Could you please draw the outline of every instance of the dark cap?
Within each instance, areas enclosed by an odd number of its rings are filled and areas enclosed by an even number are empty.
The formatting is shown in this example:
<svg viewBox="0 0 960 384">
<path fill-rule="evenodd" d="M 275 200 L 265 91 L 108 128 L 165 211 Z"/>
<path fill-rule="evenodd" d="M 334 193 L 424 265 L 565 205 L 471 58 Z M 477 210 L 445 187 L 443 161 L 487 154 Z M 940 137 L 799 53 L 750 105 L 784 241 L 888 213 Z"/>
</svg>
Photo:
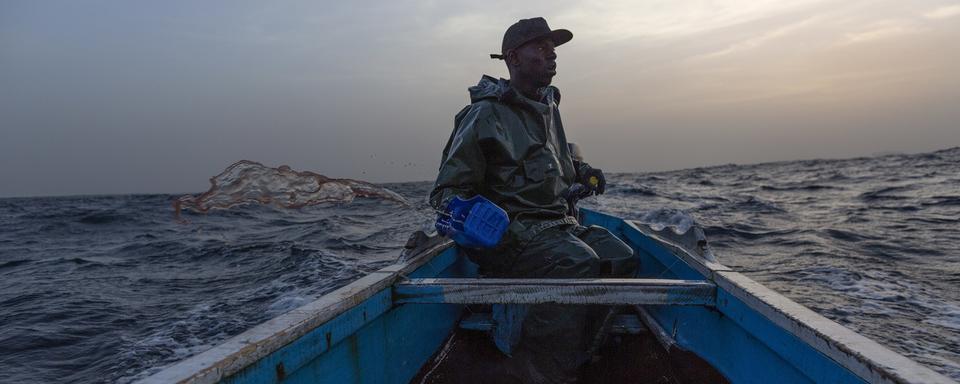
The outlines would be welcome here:
<svg viewBox="0 0 960 384">
<path fill-rule="evenodd" d="M 510 26 L 507 30 L 504 35 L 500 54 L 491 54 L 490 57 L 494 59 L 504 59 L 504 57 L 509 50 L 517 48 L 528 42 L 544 37 L 548 37 L 553 40 L 555 47 L 572 40 L 573 35 L 571 31 L 565 29 L 551 30 L 548 25 L 545 19 L 541 17 L 536 18 L 522 19 Z"/>
</svg>

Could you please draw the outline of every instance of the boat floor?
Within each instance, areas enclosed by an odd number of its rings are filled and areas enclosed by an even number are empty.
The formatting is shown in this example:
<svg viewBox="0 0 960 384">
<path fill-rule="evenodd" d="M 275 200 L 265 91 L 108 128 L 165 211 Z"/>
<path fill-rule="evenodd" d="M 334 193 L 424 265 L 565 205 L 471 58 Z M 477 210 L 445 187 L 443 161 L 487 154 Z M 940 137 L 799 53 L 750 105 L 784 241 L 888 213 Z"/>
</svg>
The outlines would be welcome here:
<svg viewBox="0 0 960 384">
<path fill-rule="evenodd" d="M 674 348 L 668 352 L 657 341 L 651 333 L 643 332 L 636 335 L 611 335 L 598 352 L 598 356 L 581 370 L 579 383 L 648 383 L 671 384 L 696 383 L 729 383 L 721 374 L 693 353 Z M 508 358 L 497 350 L 488 335 L 482 332 L 457 329 L 447 338 L 443 345 L 410 382 L 418 384 L 476 383 L 491 383 L 484 373 L 494 371 L 497 364 L 503 364 Z"/>
</svg>

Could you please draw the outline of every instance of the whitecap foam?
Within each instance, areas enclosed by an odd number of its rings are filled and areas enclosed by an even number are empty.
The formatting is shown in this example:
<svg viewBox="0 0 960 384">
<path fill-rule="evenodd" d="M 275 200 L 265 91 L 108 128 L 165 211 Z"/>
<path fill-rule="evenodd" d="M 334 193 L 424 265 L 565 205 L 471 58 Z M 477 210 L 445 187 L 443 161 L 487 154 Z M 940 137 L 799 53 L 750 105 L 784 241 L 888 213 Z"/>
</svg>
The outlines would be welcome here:
<svg viewBox="0 0 960 384">
<path fill-rule="evenodd" d="M 948 328 L 956 331 L 960 331 L 960 307 L 950 304 L 944 303 L 940 308 L 936 315 L 926 318 L 922 322 Z"/>
<path fill-rule="evenodd" d="M 676 234 L 681 235 L 690 230 L 690 228 L 696 225 L 695 219 L 682 210 L 674 208 L 662 208 L 644 213 L 637 221 L 647 225 L 653 229 L 659 231 L 669 228 Z"/>
<path fill-rule="evenodd" d="M 304 305 L 310 301 L 309 298 L 299 295 L 294 294 L 289 296 L 282 296 L 274 300 L 266 309 L 268 315 L 275 316 L 285 313 Z"/>
</svg>

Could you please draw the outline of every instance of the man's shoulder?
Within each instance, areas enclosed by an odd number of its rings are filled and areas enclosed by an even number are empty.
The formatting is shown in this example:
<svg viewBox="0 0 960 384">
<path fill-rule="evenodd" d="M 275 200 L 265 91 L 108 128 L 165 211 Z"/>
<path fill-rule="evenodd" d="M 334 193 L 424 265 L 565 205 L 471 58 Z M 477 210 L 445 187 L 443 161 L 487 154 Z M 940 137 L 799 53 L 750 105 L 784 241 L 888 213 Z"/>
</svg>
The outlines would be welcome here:
<svg viewBox="0 0 960 384">
<path fill-rule="evenodd" d="M 480 113 L 492 113 L 498 108 L 509 108 L 509 105 L 495 98 L 484 98 L 476 101 L 464 108 L 471 109 L 475 110 Z"/>
<path fill-rule="evenodd" d="M 495 99 L 481 99 L 483 100 L 478 100 L 462 108 L 460 112 L 456 115 L 456 119 L 458 122 L 468 115 L 473 115 L 474 119 L 495 119 L 498 115 L 497 110 L 501 108 L 506 108 L 507 106 Z"/>
</svg>

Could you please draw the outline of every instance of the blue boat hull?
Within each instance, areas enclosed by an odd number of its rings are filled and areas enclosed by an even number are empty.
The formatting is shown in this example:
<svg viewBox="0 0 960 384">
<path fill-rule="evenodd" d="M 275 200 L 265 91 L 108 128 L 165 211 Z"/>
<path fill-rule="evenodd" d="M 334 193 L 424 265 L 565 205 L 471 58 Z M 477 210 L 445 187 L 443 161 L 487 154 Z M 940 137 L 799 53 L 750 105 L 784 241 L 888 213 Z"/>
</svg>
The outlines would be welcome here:
<svg viewBox="0 0 960 384">
<path fill-rule="evenodd" d="M 400 304 L 393 287 L 402 280 L 424 278 L 475 278 L 477 268 L 447 242 L 421 252 L 409 261 L 375 272 L 322 298 L 242 334 L 217 347 L 146 378 L 142 382 L 311 383 L 408 383 L 435 354 L 460 321 L 464 306 L 460 304 Z M 641 258 L 642 278 L 679 279 L 711 282 L 717 286 L 710 305 L 643 305 L 640 311 L 662 342 L 697 355 L 734 383 L 949 383 L 953 381 L 830 321 L 722 265 L 689 252 L 637 224 L 584 209 L 581 220 L 587 225 L 602 225 L 630 244 Z"/>
</svg>

